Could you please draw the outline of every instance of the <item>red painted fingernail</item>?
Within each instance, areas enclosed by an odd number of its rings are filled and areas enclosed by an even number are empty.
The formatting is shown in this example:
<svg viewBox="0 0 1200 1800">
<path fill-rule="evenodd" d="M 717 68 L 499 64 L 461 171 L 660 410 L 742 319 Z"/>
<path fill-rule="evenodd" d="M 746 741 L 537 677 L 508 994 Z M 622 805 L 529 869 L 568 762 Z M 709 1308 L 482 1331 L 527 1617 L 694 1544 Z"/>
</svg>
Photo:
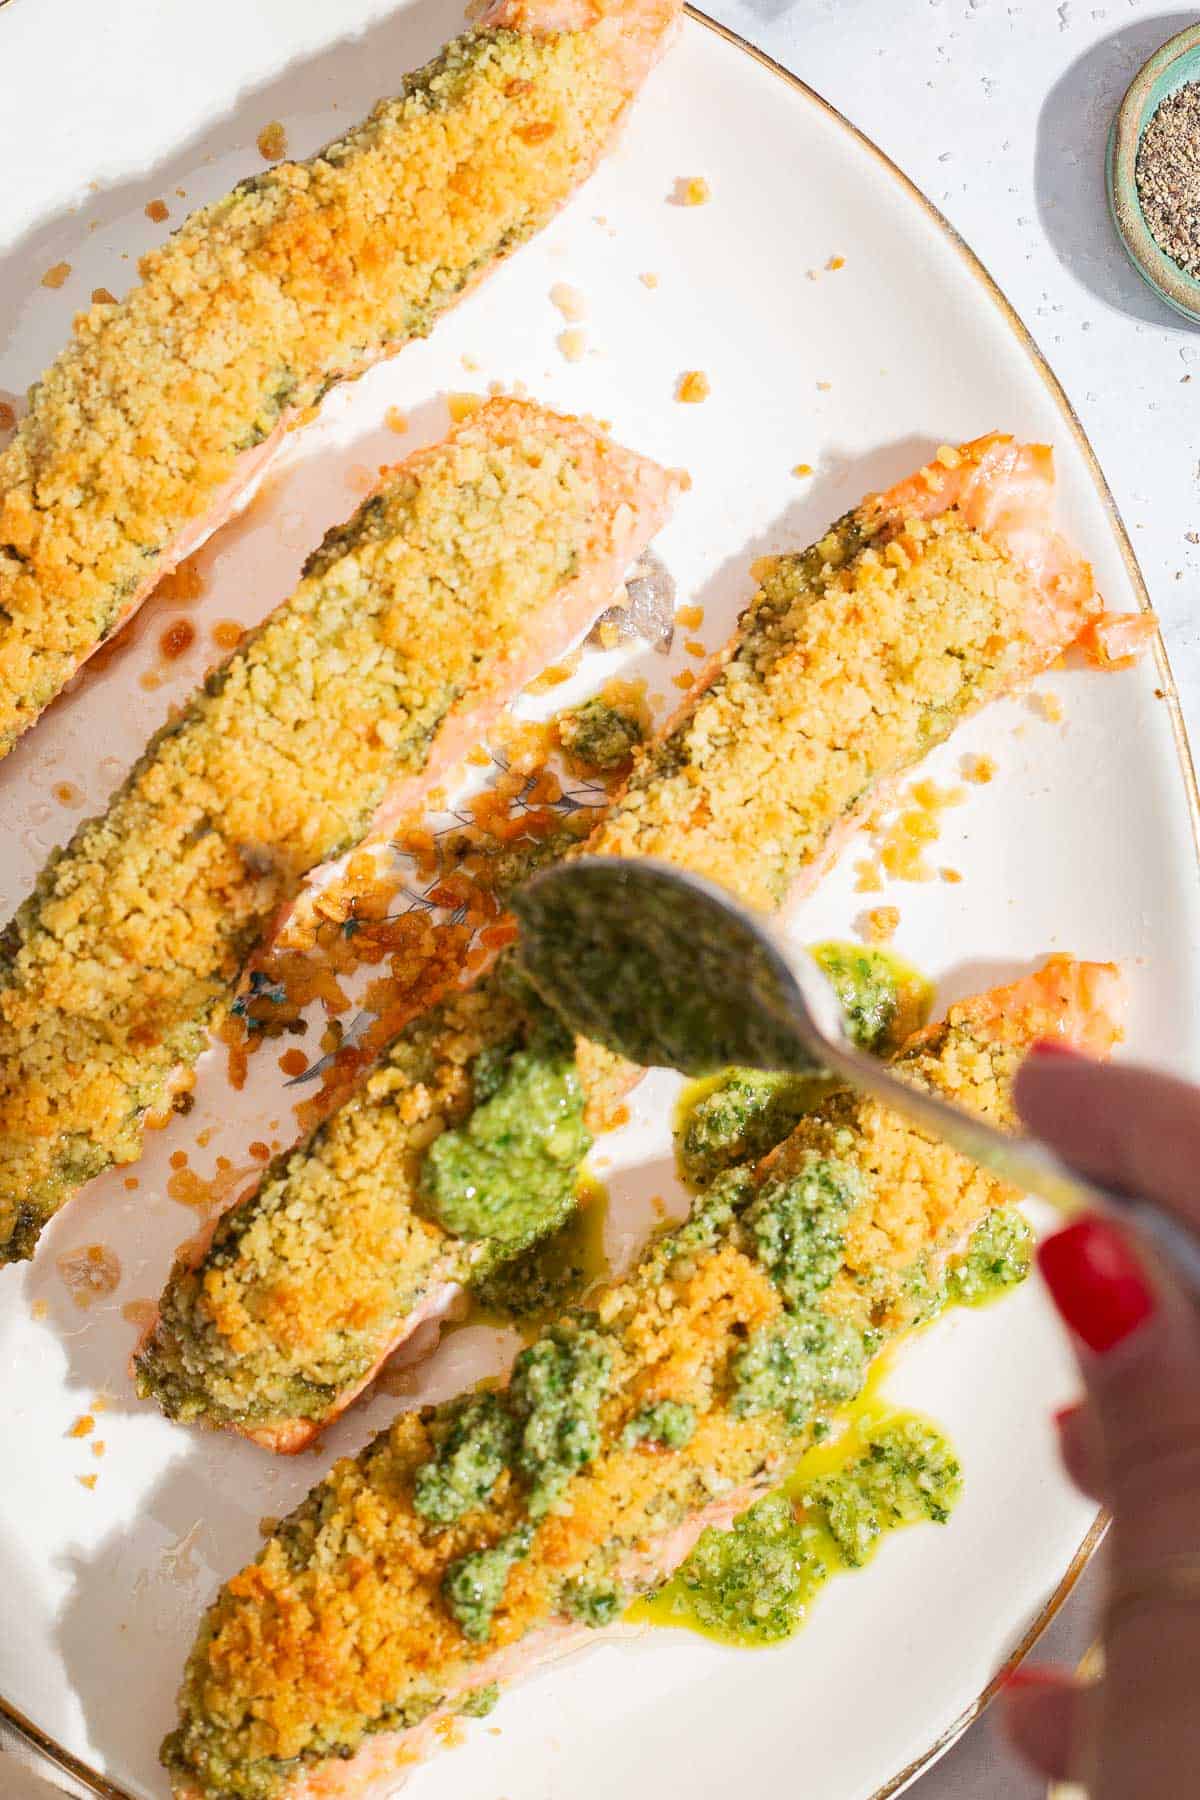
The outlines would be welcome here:
<svg viewBox="0 0 1200 1800">
<path fill-rule="evenodd" d="M 1140 1265 L 1120 1233 L 1098 1218 L 1085 1218 L 1044 1240 L 1038 1250 L 1038 1263 L 1061 1317 L 1090 1350 L 1101 1354 L 1111 1350 L 1144 1324 L 1155 1312 L 1156 1301 Z"/>
<path fill-rule="evenodd" d="M 1083 1413 L 1083 1403 L 1075 1402 L 1057 1409 L 1053 1412 L 1052 1417 L 1055 1428 L 1061 1431 L 1065 1424 L 1078 1418 Z"/>
<path fill-rule="evenodd" d="M 1045 1038 L 1036 1040 L 1032 1045 L 1029 1054 L 1038 1057 L 1054 1057 L 1080 1059 L 1082 1053 L 1062 1039 Z"/>
</svg>

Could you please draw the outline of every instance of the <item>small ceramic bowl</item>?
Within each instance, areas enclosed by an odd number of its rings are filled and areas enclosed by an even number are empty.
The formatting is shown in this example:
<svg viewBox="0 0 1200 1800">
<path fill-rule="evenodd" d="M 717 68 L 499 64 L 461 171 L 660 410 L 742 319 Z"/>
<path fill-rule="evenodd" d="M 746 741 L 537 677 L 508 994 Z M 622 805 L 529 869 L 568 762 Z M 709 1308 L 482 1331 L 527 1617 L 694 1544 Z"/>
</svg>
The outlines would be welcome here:
<svg viewBox="0 0 1200 1800">
<path fill-rule="evenodd" d="M 1107 158 L 1107 184 L 1109 203 L 1114 222 L 1131 262 L 1149 286 L 1173 309 L 1200 324 L 1200 282 L 1187 274 L 1158 247 L 1149 230 L 1138 197 L 1135 173 L 1136 157 L 1143 132 L 1162 100 L 1190 81 L 1200 80 L 1200 23 L 1171 38 L 1144 65 L 1125 94 L 1109 135 Z"/>
</svg>

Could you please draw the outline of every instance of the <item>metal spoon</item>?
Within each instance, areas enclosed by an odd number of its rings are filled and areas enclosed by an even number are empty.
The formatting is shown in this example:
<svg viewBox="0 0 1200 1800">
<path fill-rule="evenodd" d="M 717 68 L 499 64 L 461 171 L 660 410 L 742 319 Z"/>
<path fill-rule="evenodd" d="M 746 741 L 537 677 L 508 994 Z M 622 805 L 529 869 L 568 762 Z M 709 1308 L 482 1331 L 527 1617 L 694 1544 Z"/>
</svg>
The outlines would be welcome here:
<svg viewBox="0 0 1200 1800">
<path fill-rule="evenodd" d="M 697 1076 L 731 1065 L 795 1072 L 830 1071 L 1013 1185 L 1048 1201 L 1068 1215 L 1087 1209 L 1115 1214 L 1143 1231 L 1200 1295 L 1200 1239 L 1158 1205 L 1096 1187 L 1037 1140 L 1004 1134 L 977 1117 L 897 1076 L 849 1041 L 834 990 L 814 960 L 784 943 L 769 920 L 750 911 L 714 883 L 651 858 L 581 857 L 541 872 L 513 896 L 512 907 L 521 925 L 519 957 L 531 980 L 572 1029 L 643 1066 L 666 1066 Z"/>
</svg>

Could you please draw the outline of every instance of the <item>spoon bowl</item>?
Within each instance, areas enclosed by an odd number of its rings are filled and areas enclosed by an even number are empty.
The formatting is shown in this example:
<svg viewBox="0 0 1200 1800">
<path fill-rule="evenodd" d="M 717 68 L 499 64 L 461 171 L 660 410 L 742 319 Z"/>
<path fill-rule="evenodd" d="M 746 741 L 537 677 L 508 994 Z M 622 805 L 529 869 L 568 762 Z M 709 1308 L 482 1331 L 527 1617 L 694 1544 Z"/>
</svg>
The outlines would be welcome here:
<svg viewBox="0 0 1200 1800">
<path fill-rule="evenodd" d="M 732 1065 L 793 1072 L 824 1071 L 869 1095 L 1005 1181 L 1048 1201 L 1068 1216 L 1087 1210 L 1115 1213 L 1148 1233 L 1200 1295 L 1200 1241 L 1161 1208 L 1096 1187 L 1036 1140 L 1003 1132 L 909 1080 L 850 1043 L 833 989 L 814 960 L 784 943 L 770 919 L 749 910 L 717 884 L 657 860 L 581 856 L 538 873 L 512 899 L 521 930 L 518 958 L 533 984 L 571 1029 L 639 1065 L 672 1067 L 694 1076 Z"/>
<path fill-rule="evenodd" d="M 653 859 L 583 856 L 543 872 L 519 891 L 512 904 L 522 927 L 519 955 L 529 977 L 576 1031 L 642 1066 L 670 1066 L 689 1076 L 702 1076 L 731 1065 L 804 1073 L 823 1068 L 826 1036 L 841 1036 L 841 1014 L 830 985 L 815 963 L 786 953 L 766 924 L 709 881 Z"/>
</svg>

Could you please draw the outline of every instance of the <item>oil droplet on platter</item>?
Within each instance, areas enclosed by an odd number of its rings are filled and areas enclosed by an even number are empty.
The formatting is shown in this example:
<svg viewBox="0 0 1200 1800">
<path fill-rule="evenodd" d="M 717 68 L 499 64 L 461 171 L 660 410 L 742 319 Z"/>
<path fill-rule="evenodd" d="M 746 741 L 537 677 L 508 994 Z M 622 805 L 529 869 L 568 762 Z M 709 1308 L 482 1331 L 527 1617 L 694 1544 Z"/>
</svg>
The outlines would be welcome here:
<svg viewBox="0 0 1200 1800">
<path fill-rule="evenodd" d="M 158 1310 L 156 1302 L 148 1298 L 129 1301 L 121 1307 L 121 1315 L 124 1320 L 133 1325 L 140 1331 L 146 1330 L 156 1319 Z"/>
<path fill-rule="evenodd" d="M 77 1307 L 85 1311 L 96 1301 L 113 1293 L 121 1280 L 121 1264 L 115 1253 L 107 1245 L 96 1243 L 60 1256 L 56 1263 L 57 1270 Z"/>
<path fill-rule="evenodd" d="M 196 627 L 190 620 L 181 618 L 173 621 L 165 628 L 160 637 L 159 644 L 160 654 L 168 661 L 176 660 L 190 648 L 196 637 Z"/>
</svg>

